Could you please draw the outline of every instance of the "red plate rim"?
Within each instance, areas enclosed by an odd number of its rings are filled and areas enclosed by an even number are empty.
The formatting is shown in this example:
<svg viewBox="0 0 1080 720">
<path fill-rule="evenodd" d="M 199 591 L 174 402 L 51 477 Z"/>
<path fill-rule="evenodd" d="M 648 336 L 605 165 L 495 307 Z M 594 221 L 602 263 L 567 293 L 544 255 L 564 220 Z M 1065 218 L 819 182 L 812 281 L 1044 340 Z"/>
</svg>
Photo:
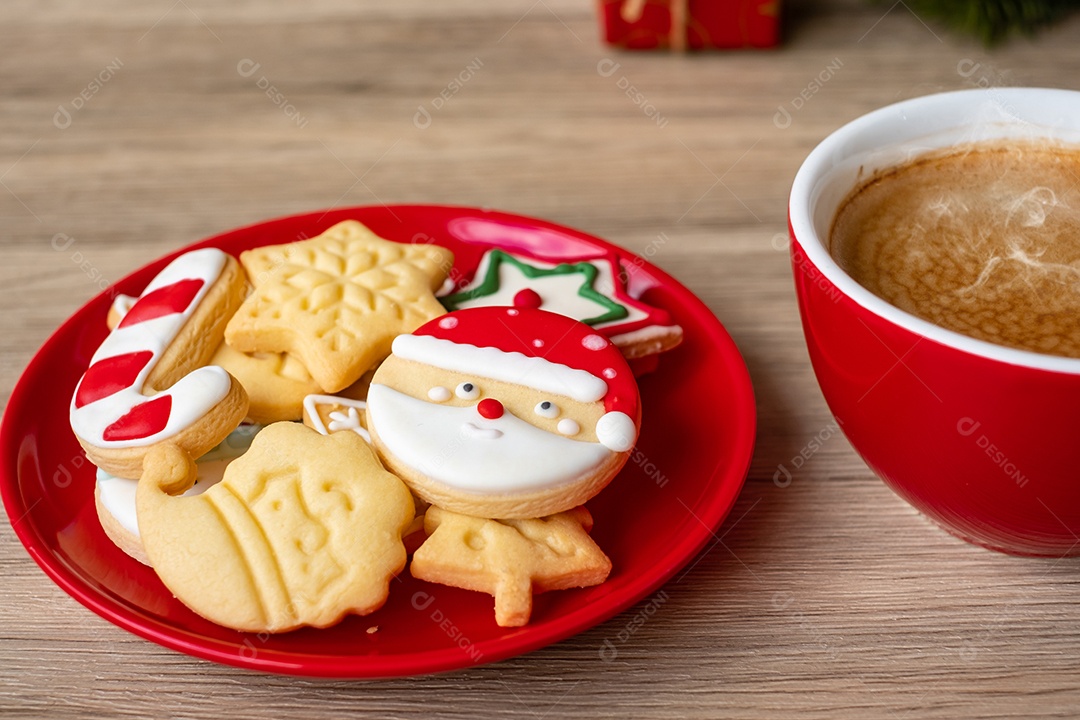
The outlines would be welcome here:
<svg viewBox="0 0 1080 720">
<path fill-rule="evenodd" d="M 130 285 L 135 277 L 161 268 L 171 259 L 191 249 L 227 243 L 230 238 L 283 222 L 317 224 L 327 218 L 337 221 L 359 213 L 390 212 L 456 211 L 498 219 L 516 221 L 565 233 L 638 262 L 665 287 L 679 292 L 682 314 L 688 315 L 730 364 L 728 371 L 734 378 L 729 411 L 739 419 L 733 444 L 738 453 L 717 464 L 708 482 L 717 489 L 692 509 L 699 522 L 667 549 L 662 565 L 629 581 L 618 594 L 609 595 L 561 616 L 558 621 L 525 627 L 513 635 L 477 641 L 474 647 L 487 664 L 535 650 L 593 627 L 628 608 L 664 584 L 706 546 L 732 508 L 749 471 L 756 435 L 756 409 L 750 376 L 734 341 L 704 303 L 668 274 L 616 245 L 577 230 L 534 218 L 462 206 L 432 205 L 355 206 L 289 215 L 230 230 L 183 247 L 136 270 L 86 303 L 56 330 L 35 355 L 11 393 L 0 429 L 0 494 L 11 525 L 32 558 L 61 589 L 101 617 L 137 635 L 171 649 L 227 665 L 274 673 L 329 678 L 375 679 L 443 672 L 471 666 L 457 650 L 446 649 L 399 655 L 345 655 L 303 654 L 263 648 L 253 658 L 237 652 L 236 645 L 198 635 L 122 604 L 90 586 L 50 550 L 50 545 L 33 523 L 25 521 L 31 511 L 18 489 L 17 457 L 24 437 L 12 416 L 33 403 L 31 392 L 62 334 L 104 296 Z"/>
</svg>

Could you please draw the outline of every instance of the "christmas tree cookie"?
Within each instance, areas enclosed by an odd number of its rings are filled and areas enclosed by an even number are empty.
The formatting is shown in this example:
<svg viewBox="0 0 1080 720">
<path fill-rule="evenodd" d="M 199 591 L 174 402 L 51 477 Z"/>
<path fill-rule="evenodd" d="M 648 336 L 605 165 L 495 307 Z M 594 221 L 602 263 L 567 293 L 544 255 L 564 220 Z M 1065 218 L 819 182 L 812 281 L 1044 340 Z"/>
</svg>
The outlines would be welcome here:
<svg viewBox="0 0 1080 720">
<path fill-rule="evenodd" d="M 626 265 L 612 252 L 600 256 L 552 259 L 528 256 L 519 250 L 512 253 L 495 247 L 483 255 L 471 280 L 439 300 L 450 310 L 492 306 L 506 306 L 543 310 L 568 316 L 585 323 L 612 341 L 628 359 L 641 358 L 671 349 L 681 341 L 682 331 L 667 311 L 642 302 L 639 297 L 645 288 L 637 288 L 639 296 L 635 297 L 628 282 L 638 270 L 636 265 Z"/>
<path fill-rule="evenodd" d="M 466 516 L 433 507 L 425 514 L 424 525 L 429 538 L 415 553 L 409 572 L 418 579 L 487 593 L 494 596 L 496 622 L 501 626 L 523 626 L 530 620 L 534 594 L 547 591 L 592 586 L 604 582 L 611 570 L 611 562 L 588 534 L 592 526 L 592 515 L 583 507 L 543 518 L 502 521 Z"/>
</svg>

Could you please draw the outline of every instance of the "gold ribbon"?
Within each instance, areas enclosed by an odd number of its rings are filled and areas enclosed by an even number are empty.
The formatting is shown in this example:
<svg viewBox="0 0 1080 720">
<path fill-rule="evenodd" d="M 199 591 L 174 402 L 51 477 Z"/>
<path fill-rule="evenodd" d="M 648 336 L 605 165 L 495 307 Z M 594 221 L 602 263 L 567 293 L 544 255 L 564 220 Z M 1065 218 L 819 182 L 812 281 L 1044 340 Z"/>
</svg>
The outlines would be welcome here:
<svg viewBox="0 0 1080 720">
<path fill-rule="evenodd" d="M 687 30 L 689 19 L 689 0 L 668 0 L 671 23 L 669 34 L 669 44 L 672 50 L 684 53 L 687 49 Z M 620 12 L 622 19 L 628 23 L 634 23 L 641 19 L 648 0 L 624 0 L 621 5 Z"/>
</svg>

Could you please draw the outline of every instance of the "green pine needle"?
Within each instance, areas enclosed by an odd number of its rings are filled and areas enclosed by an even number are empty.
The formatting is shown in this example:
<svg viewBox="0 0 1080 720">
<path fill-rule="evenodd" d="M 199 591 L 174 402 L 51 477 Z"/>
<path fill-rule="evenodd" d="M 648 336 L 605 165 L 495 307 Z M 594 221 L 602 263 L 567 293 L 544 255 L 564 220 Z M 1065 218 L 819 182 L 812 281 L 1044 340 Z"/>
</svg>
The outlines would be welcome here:
<svg viewBox="0 0 1080 720">
<path fill-rule="evenodd" d="M 908 7 L 921 18 L 938 20 L 953 30 L 975 36 L 988 46 L 996 45 L 1015 34 L 1030 36 L 1039 30 L 1061 19 L 1071 12 L 1080 8 L 1080 0 L 906 0 Z"/>
</svg>

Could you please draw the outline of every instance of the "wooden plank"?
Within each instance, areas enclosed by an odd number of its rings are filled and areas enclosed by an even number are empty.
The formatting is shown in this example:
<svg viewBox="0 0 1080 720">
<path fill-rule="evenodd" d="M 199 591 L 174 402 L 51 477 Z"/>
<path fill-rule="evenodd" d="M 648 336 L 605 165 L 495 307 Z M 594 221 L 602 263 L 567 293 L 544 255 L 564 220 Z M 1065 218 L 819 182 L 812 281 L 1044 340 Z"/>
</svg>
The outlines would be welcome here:
<svg viewBox="0 0 1080 720">
<path fill-rule="evenodd" d="M 306 717 L 311 715 L 573 717 L 1073 717 L 1080 698 L 1080 604 L 1075 602 L 1076 563 L 1007 558 L 966 545 L 933 527 L 881 485 L 837 433 L 813 378 L 800 329 L 784 241 L 787 191 L 802 158 L 833 128 L 877 106 L 916 95 L 983 84 L 1080 87 L 1075 21 L 992 53 L 914 18 L 904 5 L 790 4 L 787 44 L 779 50 L 690 57 L 620 53 L 599 45 L 592 4 L 564 0 L 450 3 L 244 2 L 78 3 L 7 3 L 0 22 L 0 242 L 7 256 L 0 269 L 0 398 L 4 399 L 45 337 L 100 288 L 178 245 L 263 218 L 334 205 L 421 202 L 491 206 L 576 226 L 645 253 L 702 297 L 739 342 L 753 376 L 759 409 L 758 445 L 746 488 L 716 544 L 679 580 L 665 586 L 666 600 L 649 621 L 629 632 L 637 608 L 563 643 L 503 663 L 442 676 L 372 683 L 323 682 L 268 676 L 217 666 L 159 648 L 102 621 L 66 596 L 37 569 L 7 525 L 0 529 L 0 713 L 17 717 Z M 797 463 L 812 438 L 827 436 L 819 450 Z M 773 482 L 781 464 L 793 473 L 789 484 Z M 600 657 L 606 641 L 618 645 L 612 662 Z M 71 117 L 66 128 L 53 122 L 61 105 Z M 421 106 L 431 115 L 428 127 L 413 122 Z M 461 90 L 436 101 L 456 77 Z"/>
</svg>

